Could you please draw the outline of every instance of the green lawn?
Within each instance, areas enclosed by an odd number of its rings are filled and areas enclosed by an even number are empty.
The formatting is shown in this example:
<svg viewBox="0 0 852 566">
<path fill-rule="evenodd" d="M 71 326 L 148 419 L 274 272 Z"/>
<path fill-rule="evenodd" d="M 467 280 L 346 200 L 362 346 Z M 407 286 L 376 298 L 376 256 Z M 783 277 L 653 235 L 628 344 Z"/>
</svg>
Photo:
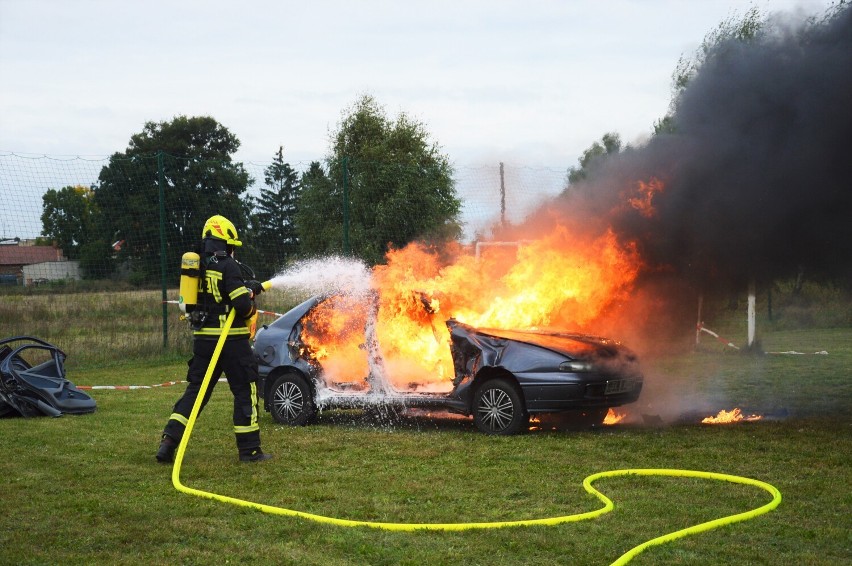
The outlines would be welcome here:
<svg viewBox="0 0 852 566">
<path fill-rule="evenodd" d="M 682 468 L 747 476 L 776 485 L 784 498 L 778 509 L 765 515 L 645 551 L 632 564 L 839 564 L 852 560 L 852 329 L 772 332 L 761 336 L 765 350 L 829 351 L 828 355 L 742 355 L 711 348 L 703 352 L 653 356 L 643 361 L 649 384 L 625 424 L 578 432 L 534 431 L 512 438 L 482 436 L 468 420 L 411 416 L 394 426 L 373 423 L 357 412 L 325 412 L 314 427 L 284 429 L 262 414 L 263 445 L 276 458 L 263 464 L 239 465 L 230 429 L 230 393 L 222 383 L 197 424 L 183 465 L 182 482 L 190 487 L 265 504 L 335 517 L 387 522 L 461 522 L 500 521 L 565 515 L 597 509 L 601 504 L 582 489 L 582 478 L 599 471 L 628 468 Z M 769 501 L 768 494 L 753 487 L 696 479 L 649 477 L 612 478 L 595 485 L 615 502 L 615 511 L 594 520 L 553 526 L 458 532 L 390 532 L 367 528 L 347 528 L 269 514 L 180 493 L 171 485 L 171 468 L 153 461 L 159 435 L 182 385 L 152 389 L 93 391 L 99 410 L 90 416 L 0 420 L 5 456 L 0 463 L 2 514 L 0 521 L 0 564 L 212 564 L 253 562 L 275 564 L 608 564 L 634 546 L 652 538 L 697 523 L 757 507 Z M 77 385 L 155 384 L 184 378 L 185 363 L 148 361 L 105 364 L 68 373 Z M 736 406 L 766 415 L 762 421 L 723 426 L 701 425 L 698 417 Z"/>
</svg>

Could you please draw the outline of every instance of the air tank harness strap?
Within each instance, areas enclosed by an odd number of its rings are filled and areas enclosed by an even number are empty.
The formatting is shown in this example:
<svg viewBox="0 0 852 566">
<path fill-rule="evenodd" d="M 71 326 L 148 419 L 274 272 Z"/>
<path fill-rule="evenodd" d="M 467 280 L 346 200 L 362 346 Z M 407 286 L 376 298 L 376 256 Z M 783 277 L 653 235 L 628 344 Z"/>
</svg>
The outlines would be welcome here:
<svg viewBox="0 0 852 566">
<path fill-rule="evenodd" d="M 210 304 L 204 306 L 204 310 L 210 315 L 218 315 L 227 314 L 231 311 L 231 306 L 227 304 Z"/>
</svg>

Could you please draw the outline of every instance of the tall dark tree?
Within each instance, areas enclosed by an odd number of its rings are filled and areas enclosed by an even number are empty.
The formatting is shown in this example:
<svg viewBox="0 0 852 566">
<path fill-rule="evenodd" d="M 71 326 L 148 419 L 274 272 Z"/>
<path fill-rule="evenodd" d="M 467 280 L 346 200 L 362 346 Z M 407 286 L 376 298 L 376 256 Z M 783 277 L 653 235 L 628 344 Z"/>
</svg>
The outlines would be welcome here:
<svg viewBox="0 0 852 566">
<path fill-rule="evenodd" d="M 206 219 L 215 214 L 225 215 L 240 229 L 246 229 L 250 209 L 243 196 L 251 180 L 242 164 L 233 162 L 232 155 L 241 146 L 237 137 L 211 117 L 193 117 L 179 116 L 168 122 L 148 122 L 141 133 L 133 135 L 126 151 L 112 155 L 99 175 L 99 183 L 95 190 L 95 200 L 100 210 L 99 227 L 103 242 L 119 238 L 125 240 L 118 259 L 132 259 L 131 266 L 138 281 L 158 281 L 160 272 L 161 228 L 169 245 L 165 251 L 167 269 L 172 280 L 177 277 L 181 253 L 195 247 Z M 159 196 L 161 189 L 164 196 L 164 219 L 161 226 Z"/>
<path fill-rule="evenodd" d="M 308 255 L 342 254 L 344 250 L 343 218 L 343 188 L 334 183 L 324 169 L 320 162 L 314 161 L 302 175 L 300 205 L 295 219 L 302 253 Z"/>
<path fill-rule="evenodd" d="M 265 266 L 273 271 L 282 267 L 299 253 L 299 240 L 296 228 L 296 217 L 301 187 L 299 174 L 283 159 L 283 145 L 277 153 L 273 161 L 264 171 L 264 180 L 267 188 L 261 188 L 259 197 L 255 202 L 255 212 L 252 216 L 252 227 L 256 241 L 254 244 L 260 252 Z"/>
<path fill-rule="evenodd" d="M 372 96 L 364 95 L 345 111 L 337 132 L 332 137 L 331 155 L 326 159 L 328 184 L 316 176 L 310 184 L 303 181 L 303 197 L 299 223 L 305 229 L 326 224 L 321 233 L 334 236 L 331 240 L 321 241 L 314 239 L 308 247 L 318 252 L 329 251 L 348 246 L 351 253 L 373 264 L 381 262 L 389 247 L 401 247 L 418 238 L 455 238 L 461 233 L 458 221 L 460 202 L 456 195 L 450 162 L 435 143 L 430 143 L 424 125 L 402 113 L 392 121 Z M 340 205 L 340 215 L 331 215 L 336 208 L 329 202 L 345 196 L 349 199 Z M 307 233 L 301 230 L 303 241 L 307 242 Z M 323 191 L 323 195 L 311 194 L 315 191 Z M 344 234 L 345 222 L 349 231 Z"/>
</svg>

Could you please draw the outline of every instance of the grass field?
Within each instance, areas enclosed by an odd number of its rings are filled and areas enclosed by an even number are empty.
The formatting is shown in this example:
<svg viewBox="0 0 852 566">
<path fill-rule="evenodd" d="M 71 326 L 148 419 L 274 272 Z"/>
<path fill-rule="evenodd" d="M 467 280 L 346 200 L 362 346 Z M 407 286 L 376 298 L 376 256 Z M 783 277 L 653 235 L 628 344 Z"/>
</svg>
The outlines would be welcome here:
<svg viewBox="0 0 852 566">
<path fill-rule="evenodd" d="M 512 438 L 486 437 L 466 419 L 414 415 L 392 425 L 372 422 L 357 411 L 323 413 L 315 427 L 281 428 L 265 412 L 261 419 L 264 449 L 276 457 L 262 464 L 238 464 L 230 424 L 230 394 L 222 383 L 196 425 L 183 465 L 182 482 L 191 487 L 261 503 L 334 517 L 389 522 L 480 522 L 560 516 L 598 509 L 600 503 L 582 490 L 582 478 L 599 471 L 628 468 L 682 468 L 746 476 L 771 483 L 781 491 L 784 502 L 770 514 L 650 549 L 634 560 L 633 564 L 844 564 L 852 561 L 852 329 L 765 330 L 760 338 L 766 351 L 827 351 L 828 355 L 743 355 L 715 348 L 643 359 L 648 384 L 625 424 L 573 432 L 537 430 Z M 694 479 L 648 477 L 612 478 L 595 484 L 617 505 L 614 512 L 590 521 L 554 526 L 459 532 L 389 532 L 366 528 L 345 528 L 264 513 L 180 493 L 171 484 L 171 468 L 153 460 L 160 432 L 182 385 L 138 390 L 96 390 L 97 413 L 77 417 L 0 419 L 5 455 L 1 460 L 0 564 L 219 564 L 249 562 L 265 564 L 609 564 L 632 547 L 654 537 L 704 521 L 758 507 L 771 499 L 765 492 L 752 487 Z M 185 361 L 175 357 L 102 360 L 70 368 L 68 378 L 78 385 L 154 384 L 184 379 Z M 701 425 L 699 417 L 735 407 L 766 415 L 762 421 L 729 425 Z"/>
</svg>

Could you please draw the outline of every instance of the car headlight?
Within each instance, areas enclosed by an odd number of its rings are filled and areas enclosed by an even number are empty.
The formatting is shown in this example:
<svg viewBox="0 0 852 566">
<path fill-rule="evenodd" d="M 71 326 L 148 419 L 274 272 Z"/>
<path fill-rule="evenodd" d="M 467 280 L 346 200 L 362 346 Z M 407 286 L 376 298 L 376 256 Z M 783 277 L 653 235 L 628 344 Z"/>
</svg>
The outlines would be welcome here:
<svg viewBox="0 0 852 566">
<path fill-rule="evenodd" d="M 592 362 L 577 360 L 570 361 L 562 362 L 559 367 L 559 370 L 563 372 L 578 373 L 590 372 L 594 370 Z"/>
</svg>

